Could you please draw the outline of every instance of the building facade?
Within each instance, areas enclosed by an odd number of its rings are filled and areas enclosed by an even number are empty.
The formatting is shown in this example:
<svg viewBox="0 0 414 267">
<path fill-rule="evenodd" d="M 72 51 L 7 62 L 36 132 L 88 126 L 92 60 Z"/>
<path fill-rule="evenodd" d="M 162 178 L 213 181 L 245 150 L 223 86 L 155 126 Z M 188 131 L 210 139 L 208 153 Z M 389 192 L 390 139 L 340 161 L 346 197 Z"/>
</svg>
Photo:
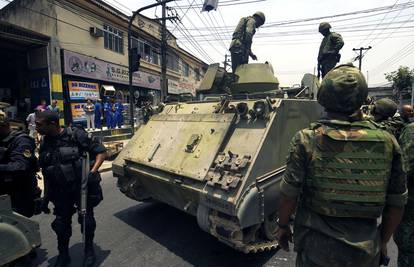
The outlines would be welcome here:
<svg viewBox="0 0 414 267">
<path fill-rule="evenodd" d="M 0 73 L 4 74 L 0 88 L 0 101 L 10 102 L 16 110 L 16 117 L 21 119 L 44 99 L 48 104 L 53 99 L 57 100 L 66 124 L 84 120 L 82 107 L 87 99 L 105 98 L 104 92 L 114 91 L 114 99 L 129 104 L 128 77 L 128 44 L 127 35 L 128 17 L 111 6 L 100 0 L 15 0 L 0 11 L 0 56 L 7 59 L 6 66 L 0 67 Z M 148 102 L 156 103 L 160 101 L 161 78 L 160 53 L 160 40 L 161 24 L 144 16 L 140 16 L 133 22 L 133 35 L 132 46 L 137 47 L 141 56 L 141 69 L 133 75 L 134 97 L 137 104 Z M 169 33 L 167 59 L 168 94 L 194 93 L 199 85 L 207 66 L 204 62 L 179 47 L 174 36 Z"/>
</svg>

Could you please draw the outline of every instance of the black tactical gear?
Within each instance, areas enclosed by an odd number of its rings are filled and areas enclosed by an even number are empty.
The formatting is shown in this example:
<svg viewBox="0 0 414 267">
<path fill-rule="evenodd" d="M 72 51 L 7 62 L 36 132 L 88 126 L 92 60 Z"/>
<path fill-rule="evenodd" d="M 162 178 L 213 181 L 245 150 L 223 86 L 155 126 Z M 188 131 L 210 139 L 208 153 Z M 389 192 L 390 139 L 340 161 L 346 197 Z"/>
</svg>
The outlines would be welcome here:
<svg viewBox="0 0 414 267">
<path fill-rule="evenodd" d="M 20 131 L 11 131 L 7 137 L 0 141 L 0 195 L 7 194 L 11 196 L 12 206 L 13 210 L 27 217 L 30 217 L 36 213 L 36 205 L 40 200 L 41 190 L 38 188 L 36 174 L 38 167 L 37 159 L 35 156 L 35 143 L 33 139 L 26 134 Z"/>
<path fill-rule="evenodd" d="M 89 137 L 85 130 L 78 128 L 66 128 L 57 137 L 45 136 L 40 148 L 40 163 L 45 179 L 46 201 L 50 200 L 54 205 L 54 214 L 56 217 L 52 225 L 52 229 L 56 232 L 58 240 L 58 248 L 61 260 L 57 266 L 66 266 L 68 263 L 68 244 L 72 233 L 71 220 L 74 213 L 80 210 L 80 195 L 82 172 L 82 155 L 86 152 L 90 153 L 90 159 L 95 159 L 96 155 L 105 152 L 103 145 Z M 81 231 L 86 230 L 85 235 L 86 241 L 93 245 L 94 232 L 96 227 L 93 210 L 103 199 L 100 183 L 101 179 L 99 173 L 91 173 L 89 176 L 86 214 L 85 221 L 85 225 L 83 225 L 83 220 L 78 220 L 81 225 Z M 85 259 L 90 257 L 90 250 L 88 256 L 85 252 Z M 42 209 L 46 210 L 47 201 Z M 95 163 L 92 161 L 91 166 Z"/>
</svg>

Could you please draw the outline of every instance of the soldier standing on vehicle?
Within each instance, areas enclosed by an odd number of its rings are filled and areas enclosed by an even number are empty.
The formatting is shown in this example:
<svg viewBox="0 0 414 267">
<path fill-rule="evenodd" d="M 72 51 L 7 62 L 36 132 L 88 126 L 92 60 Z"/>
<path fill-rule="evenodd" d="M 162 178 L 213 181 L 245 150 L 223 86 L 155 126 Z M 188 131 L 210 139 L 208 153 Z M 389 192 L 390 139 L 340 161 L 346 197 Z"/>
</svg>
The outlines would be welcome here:
<svg viewBox="0 0 414 267">
<path fill-rule="evenodd" d="M 398 248 L 398 267 L 409 267 L 414 266 L 414 123 L 411 123 L 402 130 L 399 141 L 402 150 L 405 170 L 407 174 L 408 199 L 403 218 L 394 235 L 394 240 Z"/>
<path fill-rule="evenodd" d="M 341 55 L 339 53 L 340 49 L 344 46 L 344 42 L 340 34 L 330 31 L 331 25 L 326 22 L 322 22 L 319 26 L 319 31 L 324 37 L 321 43 L 318 56 L 318 77 L 322 76 L 322 78 L 332 69 L 333 69 L 340 60 Z"/>
<path fill-rule="evenodd" d="M 96 225 L 93 208 L 97 206 L 103 198 L 100 184 L 101 178 L 98 170 L 105 159 L 106 155 L 106 151 L 103 145 L 91 139 L 83 128 L 75 128 L 73 127 L 61 128 L 59 124 L 59 118 L 57 114 L 49 111 L 46 111 L 39 114 L 36 118 L 37 131 L 45 137 L 40 147 L 39 158 L 40 164 L 45 181 L 45 193 L 43 211 L 48 214 L 48 200 L 54 204 L 54 214 L 56 217 L 51 226 L 57 236 L 59 255 L 54 266 L 68 266 L 70 262 L 70 258 L 68 249 L 70 237 L 72 233 L 71 222 L 72 215 L 77 211 L 80 212 L 80 194 L 82 170 L 82 157 L 86 152 L 90 154 L 91 165 L 87 183 L 87 201 L 86 214 L 85 218 L 78 217 L 78 221 L 81 225 L 81 230 L 85 238 L 85 245 L 83 266 L 93 266 L 96 259 L 93 245 L 93 241 Z"/>
<path fill-rule="evenodd" d="M 406 179 L 402 167 L 401 150 L 395 138 L 387 132 L 378 128 L 370 121 L 362 120 L 360 108 L 367 96 L 368 91 L 365 79 L 360 71 L 352 65 L 341 65 L 329 72 L 323 80 L 317 97 L 319 103 L 326 109 L 327 117 L 298 132 L 292 139 L 286 170 L 281 185 L 281 197 L 279 203 L 279 231 L 277 235 L 279 245 L 287 251 L 292 235 L 289 224 L 290 218 L 296 210 L 294 226 L 294 247 L 297 252 L 296 266 L 351 266 L 366 267 L 379 266 L 381 258 L 385 263 L 387 244 L 402 217 L 407 197 Z M 378 228 L 377 219 L 382 216 L 382 222 Z"/>
<path fill-rule="evenodd" d="M 37 185 L 36 173 L 38 168 L 37 163 L 37 159 L 35 156 L 35 140 L 23 132 L 11 130 L 9 122 L 6 113 L 0 110 L 0 195 L 7 194 L 11 196 L 12 210 L 27 217 L 33 216 L 35 212 L 35 200 L 40 198 L 41 192 Z"/>
<path fill-rule="evenodd" d="M 257 28 L 261 27 L 265 22 L 265 16 L 263 12 L 257 11 L 253 16 L 245 17 L 241 18 L 233 34 L 231 44 L 229 50 L 231 52 L 232 70 L 234 74 L 238 66 L 243 64 L 247 64 L 249 60 L 249 55 L 253 60 L 257 60 L 256 55 L 251 51 L 252 41 Z"/>
</svg>

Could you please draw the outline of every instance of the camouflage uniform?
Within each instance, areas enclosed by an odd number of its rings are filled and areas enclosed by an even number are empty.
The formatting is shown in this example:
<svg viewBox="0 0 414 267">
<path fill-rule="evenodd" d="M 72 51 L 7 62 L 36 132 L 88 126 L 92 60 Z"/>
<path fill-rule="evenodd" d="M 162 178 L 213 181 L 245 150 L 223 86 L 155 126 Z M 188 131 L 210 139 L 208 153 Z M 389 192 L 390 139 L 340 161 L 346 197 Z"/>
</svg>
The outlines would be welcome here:
<svg viewBox="0 0 414 267">
<path fill-rule="evenodd" d="M 321 66 L 322 76 L 323 77 L 332 69 L 334 68 L 337 63 L 340 59 L 339 51 L 344 45 L 343 37 L 339 34 L 334 32 L 329 32 L 323 39 L 321 43 L 318 55 L 318 62 Z M 326 26 L 330 28 L 330 26 L 327 22 Z M 320 26 L 325 26 L 322 22 Z"/>
<path fill-rule="evenodd" d="M 406 182 L 402 167 L 401 150 L 395 138 L 384 130 L 378 129 L 371 121 L 363 121 L 351 116 L 352 111 L 358 110 L 367 95 L 367 86 L 364 78 L 356 68 L 348 66 L 338 66 L 325 77 L 318 93 L 318 101 L 328 112 L 328 118 L 320 120 L 306 129 L 300 131 L 293 137 L 290 147 L 285 175 L 281 183 L 281 193 L 291 199 L 299 197 L 294 226 L 294 243 L 297 254 L 296 266 L 324 266 L 328 267 L 351 266 L 366 267 L 379 266 L 381 241 L 376 219 L 380 217 L 385 206 L 404 207 L 406 200 Z M 359 86 L 364 89 L 354 89 Z"/>
<path fill-rule="evenodd" d="M 251 49 L 253 37 L 256 31 L 256 22 L 255 15 L 257 15 L 264 20 L 264 14 L 261 12 L 256 12 L 254 16 L 245 17 L 241 18 L 233 34 L 231 44 L 229 50 L 231 53 L 232 69 L 234 73 L 238 66 L 243 64 L 247 64 L 249 60 L 249 56 Z"/>
<path fill-rule="evenodd" d="M 394 235 L 394 240 L 398 248 L 398 267 L 407 267 L 414 266 L 414 123 L 411 123 L 403 129 L 399 140 L 403 154 L 405 172 L 407 172 L 408 190 L 408 201 L 405 210 L 404 216 L 402 221 Z"/>
</svg>

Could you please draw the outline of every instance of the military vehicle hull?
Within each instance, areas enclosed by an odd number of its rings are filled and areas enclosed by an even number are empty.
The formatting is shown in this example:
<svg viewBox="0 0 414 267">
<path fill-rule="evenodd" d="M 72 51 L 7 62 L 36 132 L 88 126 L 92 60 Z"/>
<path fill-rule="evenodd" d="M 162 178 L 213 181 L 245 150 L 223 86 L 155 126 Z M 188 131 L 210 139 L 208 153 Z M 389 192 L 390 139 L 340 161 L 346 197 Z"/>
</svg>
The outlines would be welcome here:
<svg viewBox="0 0 414 267">
<path fill-rule="evenodd" d="M 154 199 L 163 202 L 197 217 L 199 227 L 236 249 L 247 253 L 272 249 L 278 245 L 275 240 L 279 184 L 285 169 L 285 162 L 290 142 L 296 131 L 308 127 L 310 123 L 321 117 L 323 113 L 321 106 L 314 100 L 289 99 L 267 97 L 253 99 L 229 100 L 167 104 L 162 112 L 151 117 L 147 124 L 141 126 L 113 163 L 113 174 L 118 177 L 118 188 L 127 196 L 138 201 Z"/>
<path fill-rule="evenodd" d="M 40 232 L 38 223 L 30 219 L 12 211 L 10 197 L 6 195 L 2 195 L 0 198 L 0 266 L 8 266 L 8 264 L 18 259 L 23 257 L 29 253 L 35 248 L 40 246 L 41 244 Z"/>
</svg>

